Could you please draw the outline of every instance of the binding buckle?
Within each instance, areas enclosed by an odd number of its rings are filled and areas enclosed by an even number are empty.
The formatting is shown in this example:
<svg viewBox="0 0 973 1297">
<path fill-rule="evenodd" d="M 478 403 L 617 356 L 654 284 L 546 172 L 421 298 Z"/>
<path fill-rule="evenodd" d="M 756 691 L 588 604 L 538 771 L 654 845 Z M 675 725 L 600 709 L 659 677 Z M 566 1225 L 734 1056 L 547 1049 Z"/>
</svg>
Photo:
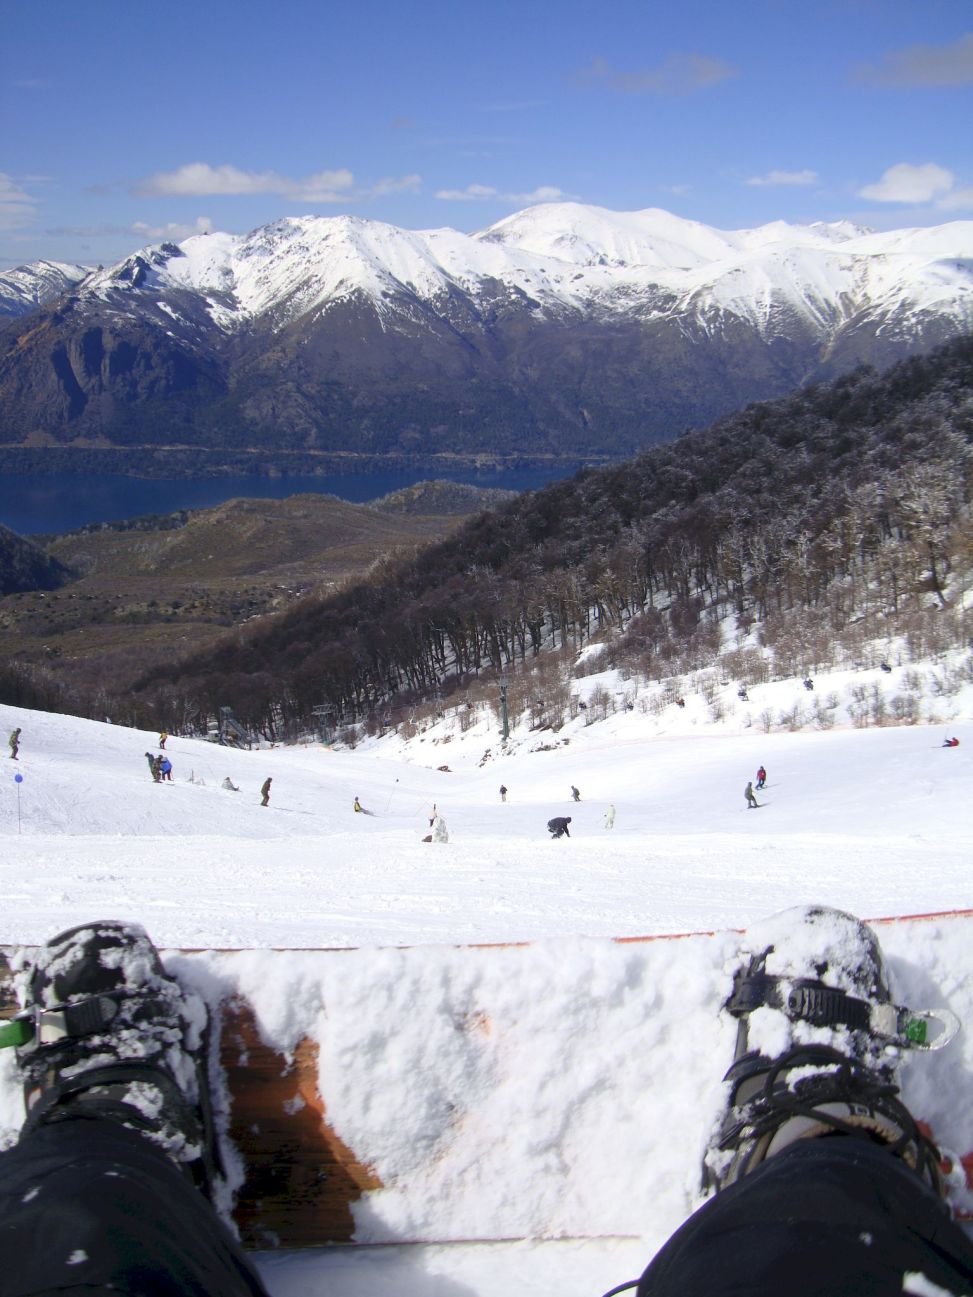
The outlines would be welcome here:
<svg viewBox="0 0 973 1297">
<path fill-rule="evenodd" d="M 71 1004 L 48 1009 L 33 1006 L 21 1011 L 0 1028 L 0 1047 L 20 1047 L 34 1041 L 38 1047 L 55 1044 L 67 1038 L 76 1038 L 94 1034 L 107 1028 L 118 1013 L 119 1007 L 116 997 L 103 993 Z"/>
</svg>

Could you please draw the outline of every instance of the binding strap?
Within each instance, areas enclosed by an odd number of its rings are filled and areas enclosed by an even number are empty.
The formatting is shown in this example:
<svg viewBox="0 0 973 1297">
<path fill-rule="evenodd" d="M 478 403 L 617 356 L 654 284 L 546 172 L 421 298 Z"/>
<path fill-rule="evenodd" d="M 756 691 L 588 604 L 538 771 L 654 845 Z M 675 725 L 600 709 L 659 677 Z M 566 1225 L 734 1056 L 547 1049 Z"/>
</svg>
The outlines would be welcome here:
<svg viewBox="0 0 973 1297">
<path fill-rule="evenodd" d="M 778 1009 L 792 1019 L 805 1021 L 814 1026 L 827 1027 L 847 1026 L 853 1029 L 872 1030 L 872 1004 L 810 979 L 791 979 L 781 978 L 762 972 L 741 972 L 736 976 L 733 992 L 726 1007 L 733 1016 L 740 1017 L 762 1006 Z"/>
</svg>

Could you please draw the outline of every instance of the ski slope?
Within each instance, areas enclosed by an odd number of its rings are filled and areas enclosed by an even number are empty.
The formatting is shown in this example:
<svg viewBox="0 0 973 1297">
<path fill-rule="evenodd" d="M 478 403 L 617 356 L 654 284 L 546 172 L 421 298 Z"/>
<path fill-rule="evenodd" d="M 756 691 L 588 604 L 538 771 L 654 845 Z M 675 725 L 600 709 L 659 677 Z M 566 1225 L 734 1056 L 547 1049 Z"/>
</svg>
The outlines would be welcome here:
<svg viewBox="0 0 973 1297">
<path fill-rule="evenodd" d="M 100 916 L 139 920 L 163 949 L 250 949 L 249 956 L 199 956 L 194 976 L 235 978 L 257 1001 L 266 1038 L 286 1050 L 311 1023 L 328 1070 L 327 1108 L 342 1140 L 370 1157 L 397 1192 L 355 1205 L 357 1237 L 382 1247 L 261 1254 L 260 1265 L 273 1297 L 318 1293 L 354 1297 L 387 1289 L 412 1297 L 497 1297 L 506 1292 L 598 1294 L 635 1275 L 696 1202 L 699 1156 L 718 1104 L 726 1027 L 717 1014 L 736 938 L 619 947 L 609 937 L 747 927 L 776 909 L 818 901 L 871 917 L 951 910 L 973 905 L 970 697 L 953 698 L 948 726 L 763 733 L 742 710 L 731 724 L 713 725 L 695 703 L 662 718 L 633 709 L 588 726 L 581 717 L 556 735 L 515 732 L 504 756 L 492 717 L 461 734 L 443 723 L 412 739 L 371 740 L 352 752 L 315 745 L 241 752 L 172 736 L 173 783 L 154 784 L 143 753 L 156 750 L 156 734 L 0 706 L 0 735 L 22 726 L 20 762 L 0 758 L 0 944 L 38 943 L 64 927 Z M 921 931 L 881 930 L 899 990 L 973 1018 L 973 976 L 953 929 L 930 922 Z M 973 1047 L 964 1032 L 946 1051 L 910 1062 L 906 1095 L 913 1103 L 956 1092 L 973 1066 Z M 0 1142 L 10 1141 L 20 1121 L 10 1053 L 0 1056 Z M 485 1054 L 454 1028 L 481 1011 L 499 1028 Z M 758 810 L 747 811 L 742 790 L 762 762 L 770 776 Z M 973 1147 L 973 1116 L 965 1104 L 947 1133 L 964 1151 Z M 544 825 L 552 815 L 572 815 L 570 839 L 550 841 Z M 434 806 L 447 822 L 449 843 L 424 843 Z M 468 1107 L 460 1139 L 443 1133 L 458 1103 Z M 448 1246 L 396 1246 L 396 1241 L 433 1236 L 458 1240 Z M 532 943 L 462 952 L 459 943 Z M 259 787 L 272 776 L 271 805 L 260 807 Z M 801 684 L 781 682 L 776 706 Z M 946 731 L 961 738 L 959 749 L 941 748 Z M 615 827 L 603 827 L 607 805 L 616 806 Z M 354 814 L 355 796 L 372 814 Z"/>
</svg>

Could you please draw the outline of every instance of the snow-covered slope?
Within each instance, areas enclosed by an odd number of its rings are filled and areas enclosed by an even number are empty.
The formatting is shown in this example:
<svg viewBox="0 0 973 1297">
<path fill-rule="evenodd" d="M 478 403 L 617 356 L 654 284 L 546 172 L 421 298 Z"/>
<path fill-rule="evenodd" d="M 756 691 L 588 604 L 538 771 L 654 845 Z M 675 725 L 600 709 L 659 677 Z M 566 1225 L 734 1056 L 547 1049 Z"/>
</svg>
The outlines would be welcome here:
<svg viewBox="0 0 973 1297">
<path fill-rule="evenodd" d="M 211 996 L 238 987 L 255 1003 L 264 1039 L 285 1051 L 307 1030 L 318 1040 L 329 1121 L 345 1144 L 378 1170 L 385 1189 L 353 1204 L 358 1237 L 381 1246 L 262 1254 L 257 1262 L 273 1297 L 360 1297 L 387 1289 L 404 1297 L 598 1294 L 635 1276 L 698 1200 L 700 1155 L 721 1101 L 720 1075 L 732 1052 L 733 1022 L 717 1013 L 738 941 L 729 933 L 701 942 L 612 943 L 613 935 L 747 926 L 782 907 L 820 901 L 872 917 L 969 906 L 973 684 L 935 702 L 945 726 L 762 733 L 759 714 L 793 705 L 806 693 L 798 680 L 755 686 L 748 701 L 719 723 L 700 696 L 661 712 L 624 708 L 603 723 L 572 722 L 556 735 L 515 731 L 505 754 L 492 713 L 464 731 L 443 721 L 411 739 L 369 740 L 353 752 L 312 745 L 244 752 L 171 736 L 172 784 L 153 784 L 144 759 L 157 734 L 0 706 L 0 735 L 22 726 L 22 749 L 0 782 L 0 943 L 39 943 L 61 928 L 102 916 L 142 921 L 161 947 L 255 947 L 250 954 L 169 955 L 173 967 Z M 947 1005 L 964 1018 L 964 1031 L 945 1051 L 909 1062 L 903 1095 L 958 1152 L 973 1148 L 973 1109 L 958 1100 L 973 1065 L 973 986 L 961 926 L 947 921 L 880 930 L 898 995 L 917 1007 Z M 0 1054 L 0 1145 L 12 1139 L 23 1113 L 10 1050 Z M 817 678 L 818 691 L 844 691 L 853 682 L 903 688 L 898 669 Z M 762 762 L 770 775 L 757 813 L 745 809 L 742 787 Z M 449 843 L 423 843 L 434 806 L 447 820 Z M 571 838 L 550 841 L 544 826 L 552 814 L 571 814 Z M 456 943 L 525 940 L 526 948 L 459 950 Z M 399 1239 L 456 1238 L 449 1246 L 395 1246 Z M 591 675 L 582 688 L 625 688 L 624 681 Z M 271 805 L 261 808 L 258 787 L 272 775 Z M 294 947 L 356 947 L 312 955 Z M 613 830 L 603 827 L 608 804 L 618 811 Z M 943 733 L 956 733 L 960 747 L 943 749 Z M 526 1241 L 463 1243 L 484 1236 Z M 373 815 L 354 814 L 355 795 Z"/>
</svg>

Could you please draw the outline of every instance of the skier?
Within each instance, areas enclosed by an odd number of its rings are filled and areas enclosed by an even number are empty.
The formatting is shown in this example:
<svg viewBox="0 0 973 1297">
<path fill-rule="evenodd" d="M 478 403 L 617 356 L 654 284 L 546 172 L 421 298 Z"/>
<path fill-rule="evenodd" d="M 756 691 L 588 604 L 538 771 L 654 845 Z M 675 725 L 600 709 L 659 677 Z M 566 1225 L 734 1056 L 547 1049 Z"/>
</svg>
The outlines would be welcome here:
<svg viewBox="0 0 973 1297">
<path fill-rule="evenodd" d="M 615 815 L 616 813 L 614 804 L 609 804 L 604 816 L 604 826 L 606 830 L 614 829 Z"/>
<path fill-rule="evenodd" d="M 160 782 L 161 774 L 158 768 L 156 758 L 150 751 L 145 751 L 145 756 L 153 779 L 156 783 Z"/>
<path fill-rule="evenodd" d="M 164 759 L 161 753 L 153 757 L 153 765 L 157 783 L 161 782 L 163 777 L 162 764 Z"/>
<path fill-rule="evenodd" d="M 19 760 L 19 756 L 20 736 L 23 730 L 19 727 L 13 730 L 10 735 L 8 741 L 10 749 L 10 757 L 15 760 Z"/>
<path fill-rule="evenodd" d="M 164 750 L 166 742 L 168 736 L 167 732 L 163 731 L 159 735 L 158 745 L 160 749 Z"/>
<path fill-rule="evenodd" d="M 160 756 L 160 768 L 161 776 L 164 781 L 172 782 L 172 766 L 171 762 L 167 756 Z"/>
<path fill-rule="evenodd" d="M 568 827 L 572 817 L 555 817 L 547 822 L 547 827 L 553 838 L 557 839 L 563 836 L 571 837 Z"/>
<path fill-rule="evenodd" d="M 505 785 L 501 784 L 499 791 L 502 803 L 506 801 L 506 799 L 508 790 Z"/>
<path fill-rule="evenodd" d="M 575 802 L 580 802 L 581 798 L 580 792 L 576 786 L 572 785 L 571 790 L 572 800 Z"/>
<path fill-rule="evenodd" d="M 261 788 L 261 805 L 265 807 L 269 804 L 270 792 L 271 790 L 272 778 L 268 777 L 264 782 Z"/>
<path fill-rule="evenodd" d="M 748 781 L 745 790 L 745 797 L 748 809 L 754 808 L 758 808 L 760 804 L 758 803 L 754 794 L 752 781 Z"/>
<path fill-rule="evenodd" d="M 638 1297 L 686 1294 L 815 1297 L 867 1293 L 879 1297 L 906 1292 L 973 1292 L 973 1243 L 944 1207 L 940 1155 L 901 1100 L 895 1070 L 899 1055 L 873 1034 L 869 1010 L 891 1001 L 875 933 L 848 914 L 807 908 L 777 917 L 774 939 L 738 970 L 726 1010 L 739 1020 L 737 1057 L 730 1069 L 726 1112 L 706 1161 L 711 1198 L 669 1238 L 635 1284 Z M 71 1291 L 268 1297 L 261 1279 L 213 1207 L 215 1143 L 207 1098 L 205 1004 L 168 975 L 146 932 L 135 924 L 105 921 L 66 931 L 43 947 L 28 973 L 24 1039 L 17 1051 L 29 1112 L 17 1144 L 0 1153 L 0 1270 L 23 1295 Z M 780 1041 L 774 1058 L 748 1048 L 748 1017 L 760 1007 L 762 1038 Z M 814 1023 L 814 1041 L 793 1044 L 803 1013 Z M 821 1043 L 822 1027 L 834 1026 L 833 1045 Z M 787 994 L 796 983 L 809 994 Z"/>
<path fill-rule="evenodd" d="M 758 770 L 756 776 L 756 788 L 761 791 L 765 786 L 767 774 L 763 765 L 761 765 Z"/>
</svg>

